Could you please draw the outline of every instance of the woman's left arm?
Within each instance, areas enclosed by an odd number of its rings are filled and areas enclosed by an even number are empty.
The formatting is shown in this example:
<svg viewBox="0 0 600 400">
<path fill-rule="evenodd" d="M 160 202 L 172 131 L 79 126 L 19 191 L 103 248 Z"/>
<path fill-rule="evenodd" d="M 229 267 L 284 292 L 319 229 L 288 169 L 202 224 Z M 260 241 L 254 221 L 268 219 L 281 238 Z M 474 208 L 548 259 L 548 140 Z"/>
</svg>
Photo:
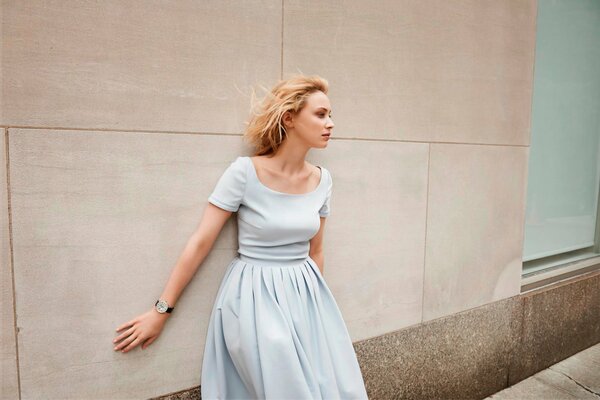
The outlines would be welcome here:
<svg viewBox="0 0 600 400">
<path fill-rule="evenodd" d="M 321 272 L 322 276 L 324 272 L 324 263 L 323 240 L 324 232 L 326 217 L 320 217 L 320 227 L 318 232 L 310 241 L 309 256 L 314 260 Z"/>
</svg>

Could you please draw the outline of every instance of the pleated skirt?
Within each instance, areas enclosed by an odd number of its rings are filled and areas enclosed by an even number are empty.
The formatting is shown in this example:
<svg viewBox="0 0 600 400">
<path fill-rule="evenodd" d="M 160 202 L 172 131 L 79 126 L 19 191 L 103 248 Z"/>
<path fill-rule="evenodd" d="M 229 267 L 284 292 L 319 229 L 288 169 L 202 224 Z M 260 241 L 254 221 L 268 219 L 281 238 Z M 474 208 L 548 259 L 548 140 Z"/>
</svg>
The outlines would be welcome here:
<svg viewBox="0 0 600 400">
<path fill-rule="evenodd" d="M 300 261 L 274 262 L 237 255 L 228 266 L 222 281 L 211 313 L 204 350 L 201 378 L 201 395 L 203 400 L 222 399 L 368 399 L 361 372 L 350 336 L 337 304 L 312 257 Z"/>
</svg>

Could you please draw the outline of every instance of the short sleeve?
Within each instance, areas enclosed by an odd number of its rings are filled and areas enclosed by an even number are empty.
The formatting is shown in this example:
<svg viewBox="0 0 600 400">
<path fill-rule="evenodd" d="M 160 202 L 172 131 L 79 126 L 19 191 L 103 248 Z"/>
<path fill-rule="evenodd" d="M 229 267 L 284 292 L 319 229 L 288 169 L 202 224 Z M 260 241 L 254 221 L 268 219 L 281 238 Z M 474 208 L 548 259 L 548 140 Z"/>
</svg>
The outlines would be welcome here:
<svg viewBox="0 0 600 400">
<path fill-rule="evenodd" d="M 209 202 L 219 207 L 228 211 L 237 212 L 244 196 L 247 175 L 243 157 L 239 156 L 233 161 L 222 174 L 208 199 Z"/>
<path fill-rule="evenodd" d="M 319 211 L 319 215 L 322 217 L 326 217 L 330 215 L 330 203 L 332 191 L 332 179 L 331 175 L 328 170 L 324 169 L 325 172 L 326 170 L 326 177 L 328 181 L 327 184 L 326 196 L 323 204 Z"/>
</svg>

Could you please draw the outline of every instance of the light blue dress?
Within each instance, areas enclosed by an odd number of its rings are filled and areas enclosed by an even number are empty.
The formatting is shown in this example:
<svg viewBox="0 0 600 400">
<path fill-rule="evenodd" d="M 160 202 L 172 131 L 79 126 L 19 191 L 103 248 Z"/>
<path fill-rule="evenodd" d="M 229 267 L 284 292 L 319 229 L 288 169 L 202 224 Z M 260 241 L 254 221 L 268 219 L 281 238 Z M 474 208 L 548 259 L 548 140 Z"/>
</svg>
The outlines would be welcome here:
<svg viewBox="0 0 600 400">
<path fill-rule="evenodd" d="M 321 166 L 321 178 L 317 189 L 303 194 L 292 194 L 275 191 L 261 183 L 251 158 L 247 156 L 239 156 L 231 163 L 219 179 L 208 201 L 223 209 L 237 213 L 239 253 L 228 266 L 218 291 L 209 322 L 203 359 L 201 381 L 202 400 L 224 399 L 368 399 L 360 369 L 352 343 L 341 313 L 315 262 L 309 255 L 309 240 L 320 230 L 320 217 L 328 217 L 333 181 L 328 170 Z"/>
</svg>

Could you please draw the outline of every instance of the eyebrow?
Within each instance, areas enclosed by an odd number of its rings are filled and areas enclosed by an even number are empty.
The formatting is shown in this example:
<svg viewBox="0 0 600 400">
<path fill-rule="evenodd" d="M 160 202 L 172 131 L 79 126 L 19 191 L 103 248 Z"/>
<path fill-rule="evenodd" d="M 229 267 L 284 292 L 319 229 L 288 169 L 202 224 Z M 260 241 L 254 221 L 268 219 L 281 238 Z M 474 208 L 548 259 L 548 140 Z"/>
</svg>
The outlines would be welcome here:
<svg viewBox="0 0 600 400">
<path fill-rule="evenodd" d="M 318 106 L 317 110 L 322 109 L 326 111 L 327 111 L 329 110 L 325 107 L 321 107 L 323 106 L 319 107 Z"/>
</svg>

